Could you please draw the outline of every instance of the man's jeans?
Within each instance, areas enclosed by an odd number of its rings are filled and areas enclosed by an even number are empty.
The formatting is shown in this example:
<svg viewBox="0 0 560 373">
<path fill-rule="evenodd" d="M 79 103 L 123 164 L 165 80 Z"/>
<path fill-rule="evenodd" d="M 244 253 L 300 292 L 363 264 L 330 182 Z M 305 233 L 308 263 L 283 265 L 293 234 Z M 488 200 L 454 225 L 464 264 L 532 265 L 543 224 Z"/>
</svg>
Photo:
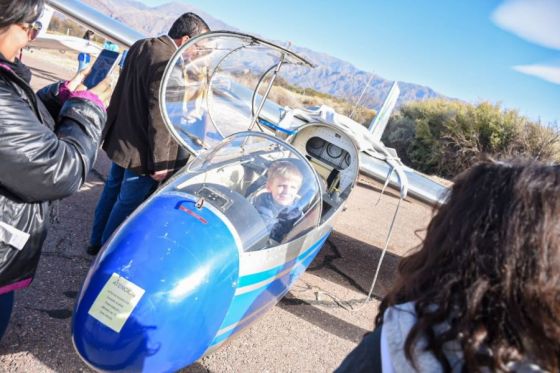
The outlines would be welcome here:
<svg viewBox="0 0 560 373">
<path fill-rule="evenodd" d="M 129 170 L 123 168 L 113 163 L 102 193 L 96 207 L 92 232 L 90 239 L 90 245 L 102 246 L 117 228 L 157 187 L 158 183 L 149 176 L 140 176 Z"/>
<path fill-rule="evenodd" d="M 10 318 L 12 311 L 14 300 L 14 292 L 13 291 L 0 295 L 0 341 L 7 328 Z"/>
</svg>

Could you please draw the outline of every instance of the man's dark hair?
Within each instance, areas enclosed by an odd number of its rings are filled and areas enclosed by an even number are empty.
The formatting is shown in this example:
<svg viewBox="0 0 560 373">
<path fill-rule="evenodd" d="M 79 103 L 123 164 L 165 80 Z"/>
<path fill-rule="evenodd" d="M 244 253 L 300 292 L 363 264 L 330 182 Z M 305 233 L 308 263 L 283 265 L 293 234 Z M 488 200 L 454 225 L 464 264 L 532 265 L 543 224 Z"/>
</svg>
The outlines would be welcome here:
<svg viewBox="0 0 560 373">
<path fill-rule="evenodd" d="M 197 15 L 191 12 L 187 12 L 180 16 L 173 24 L 170 29 L 168 33 L 169 36 L 174 39 L 178 39 L 184 36 L 188 36 L 190 38 L 194 37 L 202 33 L 209 31 L 209 27 L 203 19 Z"/>
<path fill-rule="evenodd" d="M 45 2 L 44 0 L 20 0 L 16 1 L 10 0 L 0 0 L 0 29 L 7 27 L 13 24 L 26 23 L 31 23 L 37 20 L 41 16 Z"/>
</svg>

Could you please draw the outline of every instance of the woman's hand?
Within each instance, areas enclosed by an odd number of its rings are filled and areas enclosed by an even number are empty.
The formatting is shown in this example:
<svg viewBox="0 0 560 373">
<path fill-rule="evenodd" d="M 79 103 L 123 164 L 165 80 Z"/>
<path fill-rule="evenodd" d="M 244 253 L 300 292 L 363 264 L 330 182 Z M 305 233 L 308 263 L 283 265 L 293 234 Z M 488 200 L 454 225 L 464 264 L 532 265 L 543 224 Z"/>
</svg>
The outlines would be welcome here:
<svg viewBox="0 0 560 373">
<path fill-rule="evenodd" d="M 84 80 L 90 72 L 92 67 L 92 63 L 84 69 L 79 72 L 69 81 L 67 86 L 70 91 L 73 92 L 77 90 L 85 90 L 86 88 L 82 84 Z"/>
<path fill-rule="evenodd" d="M 95 86 L 88 90 L 88 88 L 82 83 L 91 71 L 92 65 L 90 65 L 78 73 L 68 82 L 67 87 L 70 92 L 88 91 L 96 95 L 103 103 L 107 107 L 109 103 L 115 84 L 116 80 L 118 76 L 113 73 L 110 74 L 103 80 Z"/>
<path fill-rule="evenodd" d="M 173 170 L 169 169 L 165 169 L 167 170 L 162 170 L 154 172 L 151 174 L 150 175 L 151 178 L 156 181 L 161 181 L 165 179 L 169 176 L 170 176 Z"/>
<path fill-rule="evenodd" d="M 97 95 L 100 100 L 104 103 L 107 108 L 115 85 L 115 77 L 113 74 L 109 74 L 107 77 L 98 84 L 90 89 L 89 91 Z M 82 86 L 84 89 L 86 88 Z"/>
</svg>

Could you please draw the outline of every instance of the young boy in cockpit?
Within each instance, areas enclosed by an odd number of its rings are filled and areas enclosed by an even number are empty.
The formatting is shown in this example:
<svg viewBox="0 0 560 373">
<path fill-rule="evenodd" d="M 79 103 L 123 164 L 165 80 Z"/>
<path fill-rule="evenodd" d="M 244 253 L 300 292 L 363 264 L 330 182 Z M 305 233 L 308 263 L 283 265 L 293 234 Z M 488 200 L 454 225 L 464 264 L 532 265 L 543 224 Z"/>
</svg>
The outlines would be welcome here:
<svg viewBox="0 0 560 373">
<path fill-rule="evenodd" d="M 299 198 L 298 193 L 302 185 L 303 179 L 301 172 L 292 162 L 285 160 L 273 162 L 267 172 L 266 192 L 257 195 L 253 201 L 253 204 L 264 220 L 267 227 L 270 233 L 270 238 L 274 241 L 281 242 L 286 235 L 292 228 L 294 224 L 302 215 L 302 211 L 297 207 L 295 202 Z"/>
</svg>

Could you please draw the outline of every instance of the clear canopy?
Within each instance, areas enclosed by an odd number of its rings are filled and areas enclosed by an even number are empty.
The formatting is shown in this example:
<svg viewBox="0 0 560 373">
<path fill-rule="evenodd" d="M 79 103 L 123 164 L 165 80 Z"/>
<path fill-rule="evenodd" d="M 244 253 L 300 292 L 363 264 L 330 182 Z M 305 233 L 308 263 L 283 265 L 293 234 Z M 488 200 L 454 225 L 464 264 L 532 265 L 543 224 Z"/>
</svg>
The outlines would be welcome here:
<svg viewBox="0 0 560 373">
<path fill-rule="evenodd" d="M 291 146 L 271 136 L 256 132 L 243 132 L 229 137 L 214 149 L 204 152 L 186 168 L 180 171 L 165 188 L 168 191 L 185 193 L 198 202 L 199 208 L 212 208 L 225 215 L 239 235 L 244 251 L 255 251 L 290 241 L 304 234 L 318 225 L 321 211 L 319 183 L 316 174 L 306 160 Z"/>
<path fill-rule="evenodd" d="M 204 149 L 210 149 L 231 134 L 256 128 L 262 125 L 257 120 L 257 113 L 278 120 L 280 106 L 262 98 L 267 96 L 272 86 L 273 78 L 279 69 L 286 65 L 292 69 L 296 66 L 311 66 L 307 61 L 287 50 L 275 45 L 247 35 L 229 32 L 211 32 L 192 39 L 178 50 L 168 65 L 163 78 L 160 94 L 160 104 L 164 118 L 170 130 L 179 143 L 193 154 L 197 154 Z"/>
</svg>

